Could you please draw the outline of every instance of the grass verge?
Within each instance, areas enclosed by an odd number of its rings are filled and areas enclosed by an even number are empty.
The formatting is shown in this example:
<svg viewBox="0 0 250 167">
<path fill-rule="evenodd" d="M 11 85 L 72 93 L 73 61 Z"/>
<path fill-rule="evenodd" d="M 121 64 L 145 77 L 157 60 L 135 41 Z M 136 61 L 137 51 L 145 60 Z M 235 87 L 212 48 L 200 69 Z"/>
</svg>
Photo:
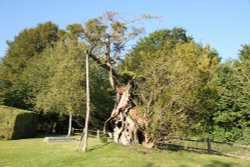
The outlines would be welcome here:
<svg viewBox="0 0 250 167">
<path fill-rule="evenodd" d="M 162 167 L 196 167 L 200 166 L 209 167 L 247 167 L 250 165 L 250 161 L 227 157 L 214 155 L 210 155 L 181 150 L 172 151 L 170 150 L 157 150 L 159 149 L 149 150 L 140 146 L 123 146 L 112 142 L 104 143 L 100 142 L 98 139 L 90 138 L 89 143 L 89 151 L 86 153 L 78 152 L 74 151 L 78 143 L 77 141 L 69 142 L 42 142 L 43 138 L 37 138 L 33 139 L 27 139 L 7 141 L 0 141 L 0 167 L 7 167 L 64 167 L 62 166 L 73 167 L 83 166 L 90 167 Z"/>
</svg>

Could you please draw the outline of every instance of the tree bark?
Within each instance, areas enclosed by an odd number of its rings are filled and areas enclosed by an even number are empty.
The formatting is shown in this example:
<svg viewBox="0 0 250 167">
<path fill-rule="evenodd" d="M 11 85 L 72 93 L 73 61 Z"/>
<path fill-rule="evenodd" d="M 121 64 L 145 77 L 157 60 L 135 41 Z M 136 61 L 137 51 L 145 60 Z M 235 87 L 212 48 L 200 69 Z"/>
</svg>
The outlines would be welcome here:
<svg viewBox="0 0 250 167">
<path fill-rule="evenodd" d="M 139 131 L 140 131 L 137 125 L 129 115 L 129 112 L 134 106 L 131 99 L 131 95 L 132 83 L 128 82 L 126 86 L 119 85 L 117 79 L 117 74 L 115 70 L 113 68 L 113 63 L 111 58 L 110 57 L 110 39 L 108 38 L 106 45 L 105 60 L 104 64 L 98 57 L 93 54 L 88 55 L 103 68 L 109 71 L 109 81 L 112 87 L 112 88 L 116 90 L 116 94 L 114 108 L 109 118 L 105 121 L 104 126 L 104 132 L 109 134 L 114 140 L 114 141 L 118 143 L 125 144 L 140 143 L 141 141 L 137 139 L 143 139 L 139 137 L 138 138 Z"/>
<path fill-rule="evenodd" d="M 111 138 L 113 138 L 115 142 L 127 145 L 128 144 L 137 143 L 141 143 L 138 139 L 138 127 L 131 117 L 129 115 L 130 110 L 133 108 L 133 104 L 130 98 L 131 98 L 131 94 L 132 84 L 129 82 L 126 86 L 122 87 L 123 86 L 119 86 L 116 88 L 117 92 L 116 96 L 115 105 L 110 117 L 105 121 L 104 128 L 104 132 L 109 133 Z"/>
<path fill-rule="evenodd" d="M 87 51 L 86 56 L 86 116 L 85 120 L 84 139 L 83 152 L 86 152 L 88 147 L 88 125 L 89 121 L 90 109 L 90 97 L 89 82 L 89 54 Z"/>
<path fill-rule="evenodd" d="M 72 128 L 72 114 L 69 114 L 69 123 L 68 130 L 67 137 L 70 137 L 71 136 Z"/>
</svg>

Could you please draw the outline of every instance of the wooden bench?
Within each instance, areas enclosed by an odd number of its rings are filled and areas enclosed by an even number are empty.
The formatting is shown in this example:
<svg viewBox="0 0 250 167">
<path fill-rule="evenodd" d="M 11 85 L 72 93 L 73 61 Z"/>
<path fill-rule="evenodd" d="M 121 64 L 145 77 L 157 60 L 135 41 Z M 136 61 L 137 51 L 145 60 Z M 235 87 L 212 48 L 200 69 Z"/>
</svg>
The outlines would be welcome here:
<svg viewBox="0 0 250 167">
<path fill-rule="evenodd" d="M 76 138 L 72 137 L 46 137 L 42 140 L 45 142 L 68 142 L 76 140 Z"/>
</svg>

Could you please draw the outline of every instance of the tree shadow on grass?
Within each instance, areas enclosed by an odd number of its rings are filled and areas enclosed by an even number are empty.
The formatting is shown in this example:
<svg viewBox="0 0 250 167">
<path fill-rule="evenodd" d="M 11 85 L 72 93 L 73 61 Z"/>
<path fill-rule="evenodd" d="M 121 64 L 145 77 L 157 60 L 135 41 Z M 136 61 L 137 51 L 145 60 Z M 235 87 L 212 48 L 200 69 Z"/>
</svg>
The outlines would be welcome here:
<svg viewBox="0 0 250 167">
<path fill-rule="evenodd" d="M 214 160 L 215 161 L 213 161 L 209 164 L 208 164 L 203 167 L 228 167 L 239 166 L 239 164 L 235 163 L 230 163 L 222 162 Z"/>
<path fill-rule="evenodd" d="M 172 151 L 177 151 L 175 152 L 185 150 L 183 146 L 172 144 L 166 144 L 163 146 L 158 147 L 161 149 L 171 150 Z"/>
<path fill-rule="evenodd" d="M 96 145 L 92 147 L 89 149 L 88 150 L 89 152 L 92 151 L 102 148 L 112 143 L 112 141 L 105 143 Z"/>
<path fill-rule="evenodd" d="M 204 166 L 205 167 L 238 167 L 239 165 L 240 164 L 233 163 L 229 163 L 217 161 L 215 161 L 217 160 L 213 161 L 210 163 Z M 178 166 L 181 167 L 187 167 L 189 166 L 183 165 Z"/>
<path fill-rule="evenodd" d="M 198 148 L 194 147 L 185 147 L 180 145 L 170 144 L 163 144 L 165 145 L 158 148 L 172 151 L 178 152 L 176 151 L 182 151 L 195 152 L 201 154 L 208 154 L 208 153 L 207 149 Z M 215 161 L 213 161 L 209 164 L 208 164 L 203 167 L 228 167 L 239 166 L 239 164 L 235 163 L 229 163 L 213 160 Z M 229 156 L 223 153 L 218 151 L 212 150 L 212 155 L 217 155 L 222 156 L 231 157 L 233 156 Z M 179 166 L 182 167 L 186 167 L 185 165 L 181 165 L 183 166 Z"/>
<path fill-rule="evenodd" d="M 180 145 L 170 144 L 165 144 L 158 147 L 161 149 L 162 149 L 174 151 L 185 151 L 183 150 L 187 151 L 200 153 L 207 154 L 208 154 L 208 150 L 206 149 L 195 147 L 185 147 Z M 215 155 L 223 155 L 223 154 L 217 151 L 213 150 L 212 149 L 212 154 Z"/>
<path fill-rule="evenodd" d="M 148 163 L 143 167 L 153 167 L 154 166 L 153 163 L 150 162 Z"/>
<path fill-rule="evenodd" d="M 160 149 L 173 151 L 177 152 L 178 151 L 182 151 L 186 150 L 184 151 L 189 151 L 201 153 L 207 153 L 207 149 L 198 148 L 194 147 L 185 147 L 180 145 L 172 144 L 166 144 L 159 146 Z"/>
</svg>

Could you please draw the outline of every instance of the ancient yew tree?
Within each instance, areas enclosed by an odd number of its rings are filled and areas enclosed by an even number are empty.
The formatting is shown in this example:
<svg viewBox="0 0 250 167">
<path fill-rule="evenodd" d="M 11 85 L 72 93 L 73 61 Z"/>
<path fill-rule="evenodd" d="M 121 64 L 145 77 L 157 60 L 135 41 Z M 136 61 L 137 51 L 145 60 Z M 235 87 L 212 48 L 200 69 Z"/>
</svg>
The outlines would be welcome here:
<svg viewBox="0 0 250 167">
<path fill-rule="evenodd" d="M 83 42 L 88 46 L 86 54 L 109 73 L 109 81 L 111 86 L 116 93 L 114 107 L 109 118 L 104 122 L 104 131 L 108 133 L 117 143 L 127 144 L 144 142 L 147 147 L 152 147 L 158 140 L 167 139 L 172 136 L 180 135 L 193 125 L 197 125 L 197 122 L 192 122 L 195 120 L 202 120 L 200 113 L 205 113 L 210 110 L 209 106 L 213 90 L 213 84 L 209 82 L 213 77 L 218 60 L 217 54 L 213 50 L 208 47 L 204 47 L 198 44 L 194 43 L 190 37 L 186 36 L 185 30 L 176 28 L 172 30 L 159 31 L 152 35 L 150 39 L 145 38 L 145 45 L 140 45 L 140 41 L 128 54 L 124 51 L 126 43 L 140 34 L 144 30 L 130 26 L 143 19 L 153 17 L 148 15 L 132 20 L 128 21 L 111 12 L 107 12 L 104 16 L 90 20 L 83 26 L 79 24 L 70 25 L 68 29 L 72 32 Z M 120 57 L 123 53 L 127 57 Z"/>
<path fill-rule="evenodd" d="M 116 142 L 124 144 L 134 143 L 138 142 L 137 134 L 138 128 L 134 122 L 129 116 L 129 111 L 133 108 L 133 104 L 131 100 L 131 94 L 132 84 L 131 80 L 126 83 L 121 83 L 118 78 L 119 78 L 117 71 L 117 62 L 119 62 L 121 55 L 124 51 L 125 44 L 129 41 L 133 39 L 143 32 L 143 29 L 137 28 L 131 25 L 143 19 L 154 18 L 149 15 L 145 15 L 139 18 L 127 21 L 122 18 L 115 13 L 111 12 L 107 12 L 101 17 L 90 20 L 83 26 L 79 24 L 73 24 L 67 27 L 69 31 L 70 31 L 88 46 L 88 49 L 86 53 L 91 58 L 98 64 L 103 68 L 109 72 L 109 81 L 111 86 L 116 92 L 115 103 L 114 108 L 109 118 L 105 122 L 104 127 L 104 131 L 108 133 L 113 137 Z"/>
</svg>

